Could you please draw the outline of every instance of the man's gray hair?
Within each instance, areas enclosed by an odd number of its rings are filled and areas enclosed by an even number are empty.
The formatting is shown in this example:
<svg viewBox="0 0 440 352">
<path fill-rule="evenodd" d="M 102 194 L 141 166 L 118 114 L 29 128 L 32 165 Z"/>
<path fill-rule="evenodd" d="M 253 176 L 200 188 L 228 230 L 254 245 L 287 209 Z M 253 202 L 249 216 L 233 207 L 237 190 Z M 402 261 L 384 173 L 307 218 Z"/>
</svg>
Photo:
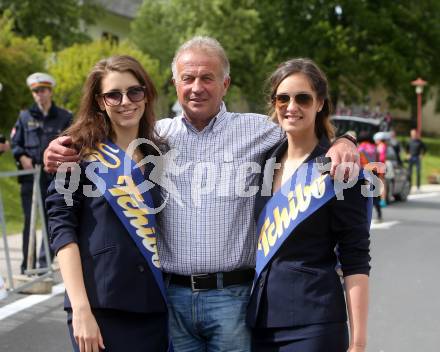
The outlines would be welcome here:
<svg viewBox="0 0 440 352">
<path fill-rule="evenodd" d="M 178 80 L 177 71 L 177 61 L 181 54 L 187 51 L 200 50 L 208 53 L 218 57 L 222 64 L 224 77 L 225 79 L 229 77 L 230 71 L 230 64 L 225 51 L 221 44 L 215 39 L 211 37 L 205 36 L 195 36 L 181 45 L 176 52 L 172 62 L 172 67 L 173 79 Z"/>
</svg>

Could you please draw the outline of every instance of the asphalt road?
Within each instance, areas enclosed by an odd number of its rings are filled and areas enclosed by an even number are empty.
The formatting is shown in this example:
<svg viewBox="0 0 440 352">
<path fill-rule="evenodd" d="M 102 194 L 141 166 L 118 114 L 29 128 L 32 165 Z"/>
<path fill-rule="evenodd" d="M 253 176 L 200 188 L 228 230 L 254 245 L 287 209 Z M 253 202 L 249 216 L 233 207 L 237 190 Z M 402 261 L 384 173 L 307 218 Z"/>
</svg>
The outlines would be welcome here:
<svg viewBox="0 0 440 352">
<path fill-rule="evenodd" d="M 368 352 L 440 352 L 440 282 L 439 278 L 440 260 L 440 189 L 435 189 L 423 194 L 414 194 L 407 203 L 396 203 L 384 209 L 384 222 L 372 225 L 371 248 L 372 263 L 370 301 Z M 15 294 L 0 302 L 0 352 L 21 352 L 25 351 L 42 352 L 58 352 L 71 350 L 66 327 L 65 314 L 62 308 L 62 295 L 56 295 L 38 304 L 2 319 L 1 314 L 10 303 L 18 301 L 28 296 Z"/>
<path fill-rule="evenodd" d="M 439 278 L 440 262 L 440 191 L 411 196 L 407 203 L 398 203 L 384 209 L 385 223 L 379 225 L 384 225 L 388 222 L 398 222 L 388 228 L 380 229 L 376 228 L 372 231 L 371 244 L 372 268 L 371 279 L 368 352 L 436 352 L 440 351 L 440 282 Z"/>
</svg>

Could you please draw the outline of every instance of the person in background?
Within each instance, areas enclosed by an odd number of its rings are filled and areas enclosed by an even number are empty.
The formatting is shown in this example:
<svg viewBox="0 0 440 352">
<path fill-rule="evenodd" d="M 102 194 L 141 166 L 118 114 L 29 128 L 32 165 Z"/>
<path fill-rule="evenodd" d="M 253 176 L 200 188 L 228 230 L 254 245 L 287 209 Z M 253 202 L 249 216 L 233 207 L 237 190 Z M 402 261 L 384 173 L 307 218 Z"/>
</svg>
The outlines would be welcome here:
<svg viewBox="0 0 440 352">
<path fill-rule="evenodd" d="M 387 112 L 384 117 L 384 120 L 386 124 L 387 128 L 387 130 L 391 130 L 392 126 L 392 116 L 390 112 Z"/>
<path fill-rule="evenodd" d="M 21 111 L 13 129 L 11 135 L 12 152 L 19 169 L 28 170 L 32 169 L 36 165 L 43 165 L 43 152 L 52 140 L 56 138 L 62 132 L 71 124 L 73 116 L 70 112 L 57 106 L 52 100 L 53 92 L 56 83 L 54 78 L 50 74 L 38 72 L 30 75 L 26 81 L 35 103 L 30 107 Z M 23 241 L 22 245 L 23 259 L 21 266 L 21 271 L 23 274 L 27 264 L 30 225 L 33 191 L 33 175 L 24 175 L 17 178 L 20 184 L 21 199 L 24 216 Z M 40 175 L 40 187 L 43 204 L 44 205 L 47 189 L 53 175 L 44 172 L 42 167 Z M 38 260 L 40 269 L 47 267 L 47 263 L 43 244 L 42 240 Z M 53 251 L 49 254 L 53 257 Z M 47 225 L 47 218 L 44 219 Z M 35 259 L 33 265 L 35 268 Z"/>
<path fill-rule="evenodd" d="M 383 132 L 377 132 L 373 137 L 374 141 L 376 144 L 377 157 L 377 161 L 381 163 L 386 164 L 387 147 L 386 140 L 386 134 Z M 383 174 L 379 174 L 380 179 L 383 181 L 383 189 L 381 195 L 380 201 L 380 205 L 382 208 L 387 206 L 386 198 L 387 190 L 385 179 L 385 175 Z"/>
<path fill-rule="evenodd" d="M 408 143 L 406 148 L 406 152 L 408 155 L 408 159 L 409 163 L 408 168 L 411 184 L 413 179 L 412 174 L 413 176 L 413 171 L 414 165 L 416 169 L 417 185 L 417 189 L 420 190 L 421 176 L 421 162 L 422 158 L 426 152 L 427 149 L 426 146 L 421 139 L 416 129 L 411 129 L 410 134 L 410 139 Z"/>
<path fill-rule="evenodd" d="M 360 161 L 361 167 L 366 168 L 372 172 L 377 175 L 379 174 L 377 169 L 368 168 L 368 165 L 379 161 L 378 155 L 377 151 L 376 146 L 370 132 L 366 131 L 360 131 L 358 138 L 358 149 L 360 156 Z M 376 196 L 378 197 L 373 197 L 373 204 L 377 215 L 377 219 L 380 223 L 383 219 L 382 214 L 382 210 L 380 204 L 380 195 Z"/>
<path fill-rule="evenodd" d="M 389 142 L 392 147 L 394 150 L 396 155 L 397 161 L 399 165 L 402 165 L 402 160 L 400 155 L 401 151 L 401 145 L 398 139 L 397 138 L 396 133 L 394 129 L 391 129 L 390 132 L 390 138 Z"/>
</svg>

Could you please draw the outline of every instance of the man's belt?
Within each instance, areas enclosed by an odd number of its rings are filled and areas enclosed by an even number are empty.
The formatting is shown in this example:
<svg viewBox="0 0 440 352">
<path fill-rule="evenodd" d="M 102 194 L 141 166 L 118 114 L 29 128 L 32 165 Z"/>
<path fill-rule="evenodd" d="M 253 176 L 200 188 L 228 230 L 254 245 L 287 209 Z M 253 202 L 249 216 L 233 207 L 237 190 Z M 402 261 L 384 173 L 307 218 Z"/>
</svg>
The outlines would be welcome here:
<svg viewBox="0 0 440 352">
<path fill-rule="evenodd" d="M 170 278 L 170 283 L 190 288 L 194 291 L 200 291 L 212 289 L 219 289 L 227 286 L 247 283 L 253 280 L 255 273 L 255 269 L 246 269 L 244 270 L 237 270 L 229 272 L 197 274 L 188 276 L 173 274 L 168 274 Z"/>
</svg>

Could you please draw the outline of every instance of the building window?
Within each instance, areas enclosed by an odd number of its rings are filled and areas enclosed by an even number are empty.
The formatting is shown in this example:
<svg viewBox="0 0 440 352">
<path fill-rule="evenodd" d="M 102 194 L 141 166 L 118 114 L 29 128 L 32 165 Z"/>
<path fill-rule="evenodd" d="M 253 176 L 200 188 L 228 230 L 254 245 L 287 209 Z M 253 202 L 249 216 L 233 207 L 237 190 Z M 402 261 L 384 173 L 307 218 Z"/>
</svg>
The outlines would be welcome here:
<svg viewBox="0 0 440 352">
<path fill-rule="evenodd" d="M 108 32 L 103 32 L 101 38 L 108 41 L 113 45 L 118 45 L 119 43 L 119 38 L 118 36 Z"/>
</svg>

